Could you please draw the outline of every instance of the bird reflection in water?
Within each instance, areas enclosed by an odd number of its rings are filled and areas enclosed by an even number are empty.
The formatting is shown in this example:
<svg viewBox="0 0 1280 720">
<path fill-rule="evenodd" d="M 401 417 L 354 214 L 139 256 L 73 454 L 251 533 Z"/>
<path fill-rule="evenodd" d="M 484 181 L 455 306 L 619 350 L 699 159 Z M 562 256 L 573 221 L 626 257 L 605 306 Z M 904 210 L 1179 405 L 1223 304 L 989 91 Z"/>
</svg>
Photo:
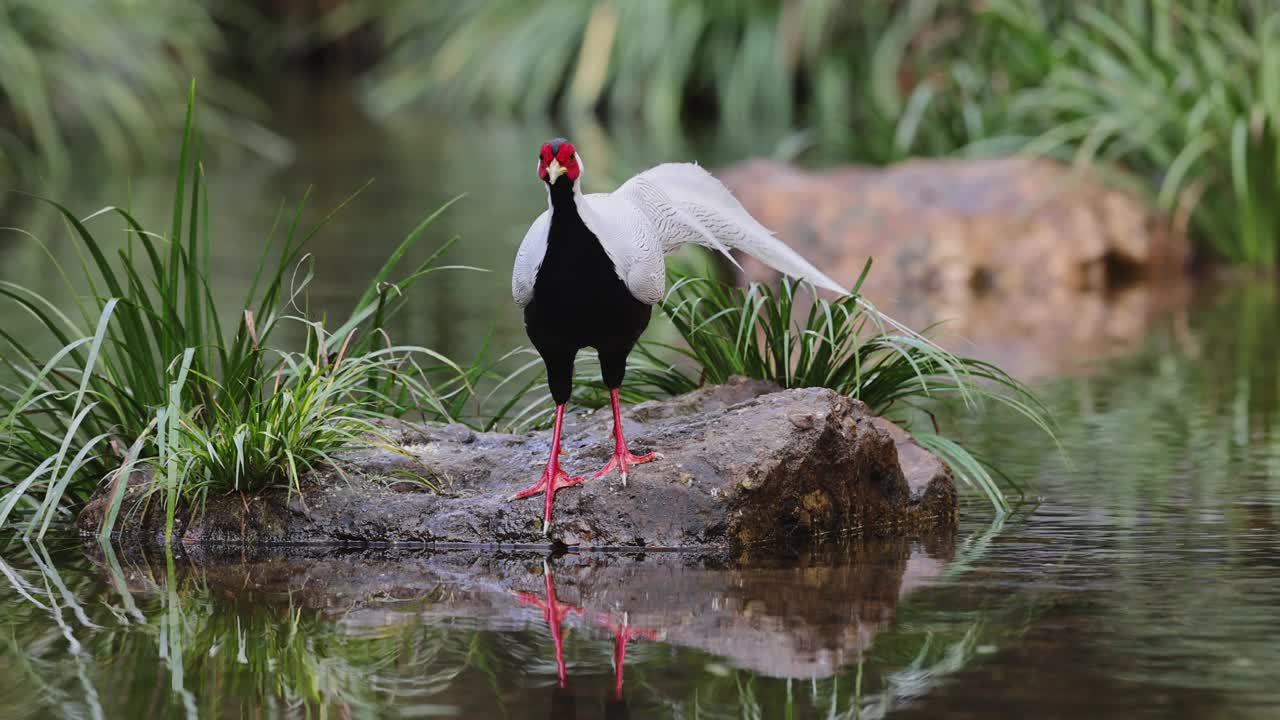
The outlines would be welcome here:
<svg viewBox="0 0 1280 720">
<path fill-rule="evenodd" d="M 579 606 L 562 603 L 557 597 L 554 585 L 554 577 L 548 564 L 544 559 L 543 566 L 544 595 L 540 597 L 537 593 L 522 591 L 515 593 L 521 603 L 532 605 L 542 610 L 543 616 L 548 625 L 554 646 L 557 669 L 559 692 L 553 694 L 553 715 L 560 718 L 573 717 L 572 713 L 562 714 L 563 710 L 572 710 L 573 698 L 571 694 L 563 692 L 567 687 L 567 672 L 563 649 L 564 634 L 562 624 L 572 612 L 588 618 L 587 610 Z M 624 665 L 628 642 L 637 639 L 657 640 L 658 635 L 655 629 L 631 626 L 628 613 L 623 612 L 621 617 L 611 613 L 597 612 L 589 615 L 594 623 L 609 630 L 614 638 L 613 660 L 614 672 L 614 689 L 612 710 L 625 710 L 623 699 Z"/>
<path fill-rule="evenodd" d="M 609 629 L 614 634 L 614 642 L 613 661 L 615 674 L 614 697 L 617 701 L 622 701 L 623 677 L 623 669 L 627 645 L 630 640 L 640 638 L 651 640 L 657 640 L 657 633 L 654 629 L 635 627 L 630 626 L 628 613 L 623 612 L 621 622 L 615 621 L 616 616 L 606 613 L 598 613 L 595 619 L 597 623 Z"/>
<path fill-rule="evenodd" d="M 545 600 L 534 593 L 523 591 L 515 593 L 521 603 L 530 604 L 540 608 L 549 627 L 554 645 L 559 683 L 560 688 L 566 688 L 567 676 L 563 652 L 563 643 L 562 622 L 569 613 L 586 614 L 582 607 L 571 605 L 565 605 L 559 602 L 555 592 L 553 576 L 545 559 L 543 565 L 544 593 Z"/>
</svg>

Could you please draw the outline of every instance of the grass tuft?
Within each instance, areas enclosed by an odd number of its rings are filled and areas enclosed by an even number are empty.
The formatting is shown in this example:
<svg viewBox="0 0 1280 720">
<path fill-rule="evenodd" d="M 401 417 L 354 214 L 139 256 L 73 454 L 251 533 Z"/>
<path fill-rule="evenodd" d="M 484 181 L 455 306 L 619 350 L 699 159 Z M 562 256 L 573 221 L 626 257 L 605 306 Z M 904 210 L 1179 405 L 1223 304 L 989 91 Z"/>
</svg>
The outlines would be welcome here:
<svg viewBox="0 0 1280 720">
<path fill-rule="evenodd" d="M 0 524 L 20 524 L 27 535 L 43 537 L 53 521 L 85 501 L 102 480 L 113 482 L 113 500 L 101 532 L 108 533 L 118 513 L 126 478 L 141 465 L 155 478 L 150 491 L 163 497 L 170 533 L 179 501 L 199 499 L 204 493 L 251 490 L 278 483 L 297 487 L 301 475 L 373 430 L 375 419 L 420 410 L 429 417 L 449 419 L 451 394 L 467 392 L 465 371 L 428 348 L 393 345 L 385 330 L 413 284 L 443 267 L 437 262 L 451 241 L 407 272 L 400 266 L 436 215 L 431 216 L 409 234 L 372 281 L 349 315 L 334 331 L 298 310 L 312 275 L 305 246 L 333 213 L 306 232 L 301 229 L 305 198 L 288 219 L 285 231 L 268 234 L 249 293 L 230 319 L 216 303 L 209 283 L 210 215 L 196 131 L 195 89 L 192 83 L 176 182 L 170 234 L 149 233 L 125 210 L 109 207 L 82 220 L 66 207 L 49 201 L 83 252 L 74 307 L 65 309 L 21 285 L 0 283 L 0 298 L 33 316 L 57 350 L 46 364 L 38 362 L 35 345 L 0 331 Z M 123 221 L 125 245 L 115 250 L 89 227 L 111 216 Z M 305 347 L 296 351 L 274 346 L 273 338 L 286 322 L 304 328 Z"/>
<path fill-rule="evenodd" d="M 1048 412 L 1025 386 L 993 364 L 949 352 L 882 313 L 857 293 L 871 266 L 869 261 L 850 295 L 831 301 L 819 297 L 812 287 L 784 279 L 777 288 L 754 282 L 744 289 L 702 277 L 675 274 L 661 309 L 680 335 L 683 345 L 661 345 L 659 349 L 693 361 L 696 377 L 680 361 L 659 366 L 651 362 L 660 355 L 652 349 L 641 356 L 649 366 L 639 373 L 648 386 L 683 391 L 704 383 L 719 384 L 736 375 L 772 381 L 785 388 L 824 387 L 865 402 L 876 413 L 914 430 L 923 444 L 944 457 L 962 483 L 984 494 L 999 512 L 1010 509 L 1004 490 L 993 474 L 958 443 L 919 427 L 921 418 L 933 419 L 926 403 L 943 398 L 956 398 L 971 410 L 989 401 L 1008 406 L 1052 436 Z M 1021 493 L 1007 478 L 1004 484 Z"/>
</svg>

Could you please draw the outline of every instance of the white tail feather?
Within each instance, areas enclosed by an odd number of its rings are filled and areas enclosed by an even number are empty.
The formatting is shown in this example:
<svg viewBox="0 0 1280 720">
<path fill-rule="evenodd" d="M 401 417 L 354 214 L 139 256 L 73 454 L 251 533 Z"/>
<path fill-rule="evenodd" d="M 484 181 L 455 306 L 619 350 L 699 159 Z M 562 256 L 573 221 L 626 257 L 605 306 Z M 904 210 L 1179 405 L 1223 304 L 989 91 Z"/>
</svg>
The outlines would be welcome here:
<svg viewBox="0 0 1280 720">
<path fill-rule="evenodd" d="M 816 286 L 846 295 L 848 290 L 816 268 L 757 221 L 720 181 L 695 163 L 673 163 L 658 166 L 632 178 L 613 195 L 625 198 L 652 219 L 657 215 L 661 246 L 668 253 L 685 244 L 700 244 L 729 256 L 728 248 L 739 250 L 756 258 L 780 272 L 809 282 Z"/>
</svg>

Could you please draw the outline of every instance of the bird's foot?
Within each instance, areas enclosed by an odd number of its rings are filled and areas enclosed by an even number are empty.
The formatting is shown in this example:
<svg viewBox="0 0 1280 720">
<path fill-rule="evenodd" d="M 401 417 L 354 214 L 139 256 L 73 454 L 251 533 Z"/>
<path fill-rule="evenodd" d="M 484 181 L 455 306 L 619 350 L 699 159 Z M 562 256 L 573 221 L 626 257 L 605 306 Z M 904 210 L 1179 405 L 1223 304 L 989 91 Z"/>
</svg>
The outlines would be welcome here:
<svg viewBox="0 0 1280 720">
<path fill-rule="evenodd" d="M 510 496 L 507 501 L 513 501 L 527 498 L 546 491 L 550 485 L 552 495 L 557 490 L 579 484 L 585 480 L 585 476 L 570 476 L 567 472 L 560 468 L 558 462 L 553 460 L 544 470 L 539 480 L 532 485 Z"/>
<path fill-rule="evenodd" d="M 630 466 L 649 462 L 659 457 L 657 452 L 641 455 L 637 455 L 630 453 L 625 444 L 618 446 L 608 462 L 604 467 L 593 475 L 593 479 L 602 477 L 617 467 L 621 470 L 622 486 L 626 486 Z"/>
<path fill-rule="evenodd" d="M 545 492 L 547 496 L 544 506 L 543 535 L 548 534 L 551 523 L 554 498 L 556 491 L 579 484 L 585 480 L 585 476 L 571 476 L 560 467 L 557 455 L 552 455 L 539 480 L 529 487 L 514 494 L 507 499 L 511 501 L 523 499 Z"/>
</svg>

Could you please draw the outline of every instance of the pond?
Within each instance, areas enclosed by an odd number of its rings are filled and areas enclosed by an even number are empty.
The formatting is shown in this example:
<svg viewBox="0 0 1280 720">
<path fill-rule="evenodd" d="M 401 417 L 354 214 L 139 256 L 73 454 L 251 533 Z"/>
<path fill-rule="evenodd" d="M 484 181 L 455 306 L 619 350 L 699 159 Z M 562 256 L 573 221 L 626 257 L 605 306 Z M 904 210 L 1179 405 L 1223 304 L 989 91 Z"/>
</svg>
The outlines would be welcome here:
<svg viewBox="0 0 1280 720">
<path fill-rule="evenodd" d="M 0 701 L 9 717 L 748 717 L 1275 717 L 1280 698 L 1280 287 L 1268 281 L 1200 291 L 1190 307 L 1154 322 L 1126 353 L 1037 385 L 1061 425 L 1061 449 L 1007 415 L 951 410 L 939 422 L 1028 489 L 1028 503 L 996 521 L 982 501 L 965 505 L 958 534 L 907 541 L 864 539 L 774 553 L 757 551 L 730 565 L 718 558 L 664 553 L 543 555 L 297 548 L 250 556 L 232 548 L 186 548 L 169 555 L 100 547 L 65 535 L 40 547 L 10 539 L 0 551 Z M 546 127 L 469 125 L 427 120 L 387 128 L 342 111 L 318 113 L 305 102 L 282 101 L 284 119 L 296 122 L 297 159 L 285 169 L 226 163 L 213 175 L 217 277 L 229 302 L 244 290 L 245 268 L 283 196 L 296 197 L 314 181 L 316 206 L 331 206 L 370 176 L 378 180 L 317 239 L 314 304 L 338 312 L 408 228 L 455 193 L 471 194 L 442 219 L 438 238 L 461 234 L 453 262 L 493 268 L 493 273 L 444 275 L 412 300 L 399 332 L 461 358 L 479 350 L 490 327 L 499 348 L 523 343 L 518 315 L 509 302 L 507 269 L 524 227 L 545 202 L 531 174 L 535 144 L 555 133 Z M 687 151 L 680 143 L 617 137 L 579 139 L 606 178 Z M 56 295 L 59 282 L 30 242 L 0 240 L 0 276 L 38 284 Z M 85 172 L 67 191 L 78 211 L 121 200 L 116 177 Z M 144 216 L 160 223 L 168 179 L 160 172 L 131 183 L 131 198 Z M 74 263 L 73 251 L 49 233 L 53 255 Z M 736 157 L 729 147 L 706 150 L 705 162 Z M 5 225 L 27 209 L 10 204 Z M 5 315 L 6 330 L 24 321 Z"/>
</svg>

